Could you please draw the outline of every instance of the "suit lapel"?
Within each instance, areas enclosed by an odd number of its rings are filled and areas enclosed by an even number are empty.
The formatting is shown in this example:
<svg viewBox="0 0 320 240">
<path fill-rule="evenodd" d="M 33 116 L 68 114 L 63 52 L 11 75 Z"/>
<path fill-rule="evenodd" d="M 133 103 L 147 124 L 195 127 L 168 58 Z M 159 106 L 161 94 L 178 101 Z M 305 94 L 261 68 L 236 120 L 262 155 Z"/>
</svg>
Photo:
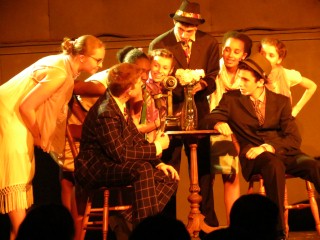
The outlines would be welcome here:
<svg viewBox="0 0 320 240">
<path fill-rule="evenodd" d="M 114 98 L 110 95 L 109 96 L 110 100 L 110 104 L 114 110 L 115 113 L 120 116 L 120 118 L 122 122 L 122 123 L 126 125 L 127 123 L 127 122 L 119 107 L 116 102 Z"/>
<path fill-rule="evenodd" d="M 271 120 L 273 115 L 274 107 L 277 103 L 276 104 L 276 99 L 271 96 L 270 95 L 270 91 L 266 88 L 265 87 L 266 95 L 266 99 L 265 116 L 265 120 L 263 125 L 261 126 L 268 126 L 268 120 Z M 242 95 L 240 98 L 240 102 L 246 110 L 256 118 L 258 119 L 255 112 L 252 102 L 249 96 Z"/>
<path fill-rule="evenodd" d="M 176 59 L 176 60 L 178 64 L 176 64 L 181 66 L 181 68 L 187 69 L 188 67 L 187 60 L 184 52 L 182 48 L 181 43 L 178 43 L 177 41 L 177 43 L 174 47 L 172 51 L 173 54 Z"/>
<path fill-rule="evenodd" d="M 172 29 L 168 36 L 169 36 L 168 43 L 167 45 L 169 50 L 172 52 L 177 63 L 176 66 L 176 68 L 184 68 L 184 69 L 188 68 L 188 66 L 184 51 L 180 42 L 177 42 L 173 29 Z M 169 47 L 170 46 L 172 47 Z M 192 56 L 192 53 L 191 54 Z"/>
<path fill-rule="evenodd" d="M 274 113 L 273 114 L 274 109 L 274 106 L 277 104 L 276 99 L 271 96 L 270 91 L 266 88 L 265 87 L 266 95 L 266 100 L 265 117 L 265 122 L 266 126 L 268 124 L 268 120 L 271 120 Z"/>
<path fill-rule="evenodd" d="M 196 35 L 195 42 L 192 43 L 191 54 L 189 65 L 190 66 L 192 66 L 196 63 L 197 63 L 201 54 L 201 46 L 197 40 L 198 36 L 197 37 L 197 32 Z M 189 67 L 191 68 L 193 67 Z"/>
<path fill-rule="evenodd" d="M 243 107 L 252 115 L 257 118 L 256 115 L 255 111 L 249 96 L 243 95 L 241 95 L 241 97 L 239 99 L 240 102 Z"/>
</svg>

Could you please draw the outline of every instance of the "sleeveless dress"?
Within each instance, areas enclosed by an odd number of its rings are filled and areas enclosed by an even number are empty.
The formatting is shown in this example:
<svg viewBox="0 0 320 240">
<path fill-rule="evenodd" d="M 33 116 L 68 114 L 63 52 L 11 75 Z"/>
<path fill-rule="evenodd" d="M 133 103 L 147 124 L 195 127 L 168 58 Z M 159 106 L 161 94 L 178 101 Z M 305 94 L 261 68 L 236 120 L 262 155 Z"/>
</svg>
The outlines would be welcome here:
<svg viewBox="0 0 320 240">
<path fill-rule="evenodd" d="M 32 181 L 35 169 L 34 158 L 34 142 L 31 134 L 25 125 L 19 111 L 19 106 L 24 97 L 38 84 L 52 84 L 56 81 L 62 82 L 61 86 L 43 103 L 39 107 L 36 112 L 36 118 L 40 130 L 42 146 L 46 146 L 51 151 L 59 153 L 64 150 L 65 126 L 67 114 L 67 104 L 71 97 L 73 89 L 74 79 L 76 75 L 72 68 L 69 55 L 60 54 L 45 57 L 39 60 L 15 76 L 0 87 L 0 173 L 0 213 L 7 213 L 15 210 L 28 208 L 32 205 L 33 201 Z M 44 71 L 46 75 L 41 79 L 36 79 L 37 70 Z"/>
</svg>

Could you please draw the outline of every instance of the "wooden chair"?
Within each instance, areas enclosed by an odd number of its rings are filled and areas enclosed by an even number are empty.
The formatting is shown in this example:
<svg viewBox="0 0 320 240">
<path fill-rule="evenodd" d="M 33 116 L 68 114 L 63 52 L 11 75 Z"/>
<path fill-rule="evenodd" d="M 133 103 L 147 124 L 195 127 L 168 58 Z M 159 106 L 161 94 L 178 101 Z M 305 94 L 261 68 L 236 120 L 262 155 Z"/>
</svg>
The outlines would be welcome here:
<svg viewBox="0 0 320 240">
<path fill-rule="evenodd" d="M 123 205 L 121 197 L 122 196 L 120 190 L 124 187 L 117 187 L 111 188 L 103 187 L 95 191 L 91 191 L 88 195 L 82 222 L 80 239 L 83 240 L 85 237 L 87 230 L 102 230 L 103 240 L 107 239 L 108 232 L 109 216 L 109 211 L 117 211 L 126 210 L 132 207 L 131 205 Z M 72 154 L 74 158 L 78 155 L 78 149 L 75 143 L 80 141 L 82 129 L 82 125 L 67 124 L 66 134 L 67 140 L 69 143 Z M 93 199 L 96 194 L 103 192 L 103 208 L 94 208 L 92 205 Z M 116 190 L 119 194 L 117 200 L 120 203 L 116 206 L 109 206 L 109 198 L 111 189 Z M 124 188 L 130 187 L 129 185 Z"/>
<path fill-rule="evenodd" d="M 284 206 L 285 206 L 284 218 L 285 222 L 285 229 L 286 235 L 287 237 L 289 232 L 288 215 L 288 210 L 291 209 L 302 209 L 308 207 L 310 207 L 315 223 L 316 230 L 319 235 L 320 235 L 320 224 L 318 206 L 315 197 L 313 188 L 311 182 L 305 180 L 307 193 L 309 201 L 309 203 L 305 204 L 288 204 L 287 186 L 285 186 Z M 252 176 L 249 182 L 248 193 L 253 193 L 253 188 L 254 182 L 259 182 L 259 194 L 266 195 L 262 176 L 259 174 L 257 174 Z M 232 141 L 239 154 L 240 150 L 240 147 L 238 142 L 235 136 L 233 134 L 232 136 Z M 294 176 L 286 174 L 286 179 L 295 178 Z"/>
<path fill-rule="evenodd" d="M 296 204 L 288 204 L 287 186 L 285 186 L 284 204 L 285 208 L 284 216 L 285 224 L 285 229 L 286 235 L 287 237 L 289 233 L 288 214 L 288 210 L 291 209 L 302 209 L 308 207 L 310 207 L 315 223 L 316 230 L 319 235 L 320 235 L 320 224 L 318 206 L 315 197 L 313 188 L 311 182 L 305 180 L 307 193 L 309 201 L 309 203 L 303 204 L 300 203 Z M 249 182 L 248 193 L 253 193 L 253 188 L 254 182 L 259 182 L 259 193 L 263 195 L 266 195 L 265 189 L 263 183 L 263 179 L 261 175 L 257 174 L 252 176 Z M 285 179 L 297 178 L 295 177 L 287 174 Z"/>
</svg>

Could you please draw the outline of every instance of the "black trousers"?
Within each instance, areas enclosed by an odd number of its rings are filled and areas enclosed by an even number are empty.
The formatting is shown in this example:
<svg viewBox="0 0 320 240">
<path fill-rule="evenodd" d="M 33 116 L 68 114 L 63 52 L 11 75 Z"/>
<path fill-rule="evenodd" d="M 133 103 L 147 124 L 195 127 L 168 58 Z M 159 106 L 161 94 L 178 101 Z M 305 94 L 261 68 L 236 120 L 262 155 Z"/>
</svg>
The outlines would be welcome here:
<svg viewBox="0 0 320 240">
<path fill-rule="evenodd" d="M 279 156 L 268 152 L 264 152 L 255 159 L 250 161 L 254 161 L 254 168 L 252 174 L 261 174 L 264 180 L 264 184 L 267 196 L 277 204 L 279 208 L 279 219 L 278 230 L 285 230 L 284 221 L 284 203 L 285 181 L 285 174 L 287 174 L 307 180 L 313 183 L 319 194 L 320 190 L 320 161 L 316 160 L 313 158 L 305 154 L 301 154 L 293 156 Z"/>
</svg>

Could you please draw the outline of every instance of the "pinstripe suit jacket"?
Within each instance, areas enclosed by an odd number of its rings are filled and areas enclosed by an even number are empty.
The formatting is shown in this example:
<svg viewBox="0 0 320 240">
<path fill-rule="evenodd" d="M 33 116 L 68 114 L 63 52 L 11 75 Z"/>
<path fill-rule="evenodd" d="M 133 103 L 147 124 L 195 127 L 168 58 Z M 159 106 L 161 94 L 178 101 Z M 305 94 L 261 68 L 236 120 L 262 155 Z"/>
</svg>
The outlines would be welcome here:
<svg viewBox="0 0 320 240">
<path fill-rule="evenodd" d="M 104 183 L 105 175 L 108 174 L 108 168 L 112 168 L 116 164 L 120 165 L 128 161 L 132 161 L 143 160 L 148 161 L 154 166 L 160 163 L 160 159 L 156 155 L 156 148 L 153 143 L 149 143 L 144 139 L 144 135 L 139 132 L 135 126 L 130 116 L 127 122 L 114 99 L 107 90 L 105 94 L 101 96 L 88 113 L 84 122 L 83 127 L 79 154 L 75 160 L 75 176 L 77 181 L 82 187 L 89 188 L 100 187 L 96 184 L 108 186 L 108 183 Z M 119 177 L 122 175 L 119 172 Z"/>
<path fill-rule="evenodd" d="M 197 106 L 198 116 L 199 119 L 205 116 L 209 111 L 209 106 L 207 98 L 216 88 L 215 79 L 219 71 L 219 48 L 217 40 L 209 34 L 198 30 L 196 31 L 195 42 L 192 43 L 191 55 L 189 65 L 188 64 L 180 42 L 177 42 L 173 29 L 159 36 L 152 41 L 149 46 L 149 50 L 165 48 L 172 52 L 174 56 L 174 73 L 178 68 L 187 69 L 203 69 L 206 75 L 204 79 L 208 85 L 204 90 L 200 91 L 195 94 L 195 101 Z M 173 94 L 174 114 L 181 109 L 184 98 L 182 85 L 178 84 L 178 86 L 174 89 Z"/>
</svg>

